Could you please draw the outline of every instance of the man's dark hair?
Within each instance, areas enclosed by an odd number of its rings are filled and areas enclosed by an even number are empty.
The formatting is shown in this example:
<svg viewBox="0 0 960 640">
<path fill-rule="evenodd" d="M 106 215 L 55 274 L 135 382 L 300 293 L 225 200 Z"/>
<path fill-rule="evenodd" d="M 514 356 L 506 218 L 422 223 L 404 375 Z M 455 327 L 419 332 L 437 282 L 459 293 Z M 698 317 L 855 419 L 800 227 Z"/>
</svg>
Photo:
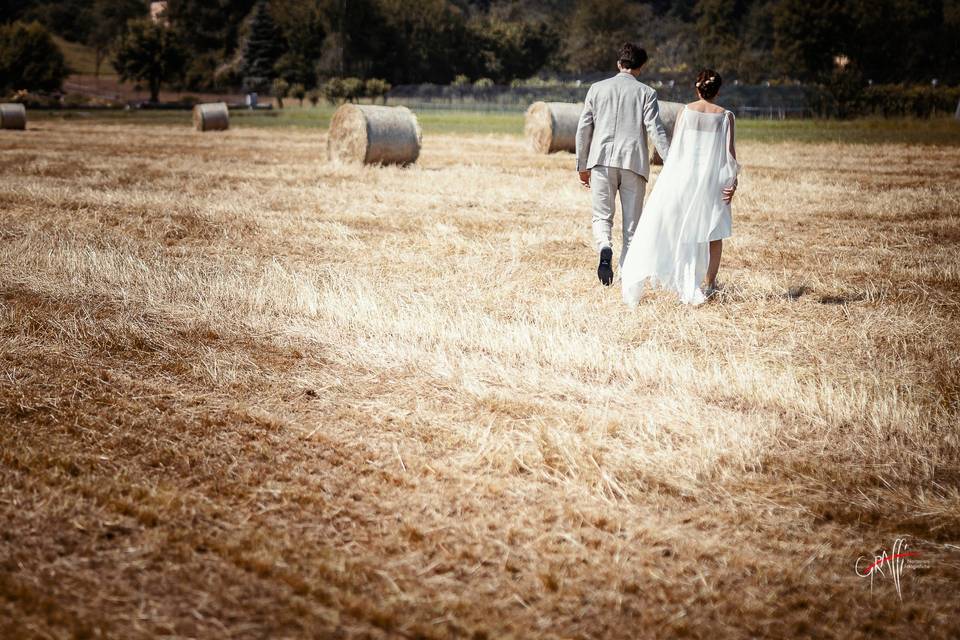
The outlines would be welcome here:
<svg viewBox="0 0 960 640">
<path fill-rule="evenodd" d="M 648 57 L 646 51 L 642 48 L 628 42 L 623 44 L 619 51 L 618 58 L 619 63 L 625 68 L 630 69 L 636 69 L 640 67 L 647 61 Z"/>
</svg>

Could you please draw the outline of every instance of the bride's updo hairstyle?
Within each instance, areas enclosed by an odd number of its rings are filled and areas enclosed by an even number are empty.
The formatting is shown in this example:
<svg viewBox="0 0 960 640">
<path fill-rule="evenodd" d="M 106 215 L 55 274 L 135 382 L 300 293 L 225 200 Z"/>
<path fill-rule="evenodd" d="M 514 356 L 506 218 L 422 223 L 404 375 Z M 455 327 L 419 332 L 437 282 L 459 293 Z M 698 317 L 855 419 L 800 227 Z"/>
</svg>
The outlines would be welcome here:
<svg viewBox="0 0 960 640">
<path fill-rule="evenodd" d="M 718 93 L 722 83 L 722 78 L 717 72 L 711 69 L 704 69 L 699 72 L 695 86 L 701 97 L 708 100 L 713 99 Z"/>
</svg>

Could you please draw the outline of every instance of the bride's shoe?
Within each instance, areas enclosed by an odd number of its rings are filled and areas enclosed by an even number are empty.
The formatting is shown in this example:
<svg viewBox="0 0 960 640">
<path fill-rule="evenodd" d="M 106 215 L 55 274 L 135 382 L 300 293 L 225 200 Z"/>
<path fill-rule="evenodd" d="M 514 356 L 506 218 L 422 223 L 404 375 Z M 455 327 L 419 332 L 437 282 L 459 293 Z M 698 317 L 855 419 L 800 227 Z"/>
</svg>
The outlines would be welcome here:
<svg viewBox="0 0 960 640">
<path fill-rule="evenodd" d="M 701 291 L 703 294 L 706 302 L 713 299 L 718 295 L 720 289 L 715 282 L 714 285 L 701 285 Z"/>
</svg>

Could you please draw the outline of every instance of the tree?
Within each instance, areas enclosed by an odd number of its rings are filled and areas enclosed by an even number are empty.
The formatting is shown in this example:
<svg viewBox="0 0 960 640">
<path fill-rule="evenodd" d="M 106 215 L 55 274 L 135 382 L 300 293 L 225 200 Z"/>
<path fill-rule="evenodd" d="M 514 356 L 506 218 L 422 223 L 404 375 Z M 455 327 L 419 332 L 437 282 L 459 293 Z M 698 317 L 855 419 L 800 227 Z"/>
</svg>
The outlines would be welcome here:
<svg viewBox="0 0 960 640">
<path fill-rule="evenodd" d="M 648 65 L 654 72 L 675 74 L 682 73 L 688 74 L 696 67 L 702 64 L 695 52 L 698 40 L 695 25 L 684 22 L 670 15 L 665 15 L 657 18 L 651 29 L 646 34 L 650 47 L 648 51 L 650 58 Z"/>
<path fill-rule="evenodd" d="M 59 1 L 34 2 L 34 6 L 23 12 L 23 20 L 28 21 L 37 21 L 50 31 L 72 42 L 85 42 L 93 26 L 93 18 L 90 0 L 57 0 Z M 7 16 L 6 3 L 5 1 L 3 15 Z"/>
<path fill-rule="evenodd" d="M 474 52 L 463 11 L 448 0 L 420 0 L 414 3 L 407 0 L 380 0 L 376 3 L 383 20 L 381 32 L 377 33 L 377 46 L 388 52 L 370 58 L 371 64 L 366 74 L 385 78 L 392 83 L 427 82 L 445 84 L 474 63 L 472 59 Z M 350 43 L 354 47 L 360 43 Z"/>
<path fill-rule="evenodd" d="M 276 74 L 274 70 L 275 65 L 283 54 L 285 49 L 281 34 L 273 20 L 268 9 L 266 2 L 259 2 L 254 8 L 250 24 L 250 31 L 243 48 L 243 62 L 241 70 L 247 88 L 253 90 L 262 90 Z"/>
<path fill-rule="evenodd" d="M 860 72 L 852 65 L 834 69 L 831 73 L 822 75 L 820 83 L 807 86 L 807 103 L 821 117 L 834 117 L 843 119 L 863 114 L 863 98 L 866 85 Z"/>
<path fill-rule="evenodd" d="M 184 85 L 191 90 L 200 90 L 212 88 L 224 88 L 235 85 L 239 82 L 230 77 L 230 73 L 233 69 L 228 65 L 224 65 L 220 55 L 214 52 L 204 52 L 191 56 L 184 72 Z"/>
<path fill-rule="evenodd" d="M 241 63 L 239 47 L 240 35 L 257 0 L 167 0 L 167 6 L 163 14 L 167 21 L 180 35 L 180 40 L 185 50 L 191 52 L 186 76 L 188 85 L 191 89 L 236 88 L 243 82 L 239 68 Z"/>
<path fill-rule="evenodd" d="M 712 67 L 735 67 L 742 52 L 742 42 L 739 36 L 739 27 L 744 17 L 744 2 L 731 2 L 727 0 L 699 0 L 693 9 L 696 17 L 697 41 L 698 45 L 697 56 L 703 66 Z"/>
<path fill-rule="evenodd" d="M 902 81 L 908 79 L 915 81 L 928 81 L 934 78 L 943 78 L 941 72 L 946 70 L 940 62 L 951 54 L 939 48 L 939 42 L 949 42 L 948 48 L 955 51 L 957 34 L 943 29 L 945 14 L 942 0 L 848 0 L 847 8 L 852 26 L 847 35 L 844 51 L 868 78 L 881 83 Z"/>
<path fill-rule="evenodd" d="M 25 89 L 31 91 L 54 91 L 59 89 L 68 72 L 64 57 L 46 29 L 38 23 L 25 24 L 21 22 L 15 22 L 0 26 L 0 87 L 5 91 Z"/>
<path fill-rule="evenodd" d="M 148 82 L 152 102 L 158 102 L 160 85 L 182 77 L 185 68 L 186 56 L 174 29 L 146 19 L 130 21 L 126 31 L 116 43 L 113 64 L 122 81 L 137 80 Z"/>
<path fill-rule="evenodd" d="M 95 57 L 95 72 L 98 77 L 101 66 L 110 48 L 116 40 L 124 31 L 129 20 L 146 17 L 148 10 L 145 0 L 96 0 L 92 5 L 93 24 L 86 38 L 86 43 L 94 49 Z"/>
<path fill-rule="evenodd" d="M 194 55 L 207 52 L 215 52 L 224 60 L 230 57 L 238 47 L 240 31 L 244 21 L 259 0 L 167 0 L 167 7 L 164 14 L 172 26 L 180 33 L 184 47 Z"/>
<path fill-rule="evenodd" d="M 579 73 L 616 69 L 616 58 L 619 47 L 623 42 L 631 40 L 648 25 L 655 21 L 652 9 L 647 5 L 636 5 L 623 0 L 587 0 L 577 3 L 577 8 L 572 17 L 564 49 L 568 70 Z"/>
<path fill-rule="evenodd" d="M 275 78 L 271 86 L 272 95 L 277 99 L 279 109 L 283 109 L 283 99 L 288 95 L 290 87 L 289 83 L 285 80 L 281 78 Z"/>
<path fill-rule="evenodd" d="M 289 51 L 280 57 L 274 67 L 274 74 L 282 78 L 291 83 L 298 83 L 306 85 L 314 85 L 316 81 L 316 61 L 310 57 L 300 52 Z"/>
<path fill-rule="evenodd" d="M 308 89 L 315 87 L 317 80 L 317 63 L 323 51 L 325 38 L 332 27 L 330 16 L 331 10 L 331 0 L 272 0 L 270 4 L 271 13 L 286 45 L 287 49 L 274 66 L 275 73 L 292 83 L 301 83 Z"/>
<path fill-rule="evenodd" d="M 834 56 L 844 53 L 844 35 L 849 32 L 844 4 L 841 0 L 783 0 L 775 6 L 773 17 L 774 31 L 774 58 L 781 73 L 786 76 L 803 80 L 814 80 L 834 68 Z"/>
<path fill-rule="evenodd" d="M 538 72 L 556 52 L 559 46 L 559 36 L 544 22 L 538 22 L 516 19 L 509 20 L 494 16 L 487 16 L 483 18 L 473 19 L 469 24 L 471 38 L 477 51 L 476 59 L 480 64 L 469 70 L 472 74 L 489 77 L 501 83 L 506 83 L 516 78 L 527 78 Z"/>
<path fill-rule="evenodd" d="M 298 100 L 301 108 L 303 107 L 303 101 L 307 94 L 307 91 L 305 87 L 302 83 L 296 83 L 290 86 L 289 94 Z"/>
<path fill-rule="evenodd" d="M 941 73 L 940 80 L 950 84 L 960 84 L 960 50 L 949 37 L 940 37 L 940 62 L 939 66 Z M 960 33 L 960 0 L 945 0 L 943 10 L 943 22 L 942 29 L 943 35 Z"/>
<path fill-rule="evenodd" d="M 390 73 L 399 73 L 406 52 L 402 50 L 404 37 L 396 23 L 387 23 L 392 11 L 386 0 L 317 0 L 324 3 L 323 18 L 327 26 L 318 66 L 321 74 L 341 76 L 352 74 L 363 77 L 374 75 L 383 77 Z M 416 13 L 419 4 L 435 0 L 423 0 L 417 3 L 406 3 L 398 10 L 407 12 L 406 4 L 410 4 L 409 13 Z M 415 36 L 412 31 L 408 35 Z"/>
</svg>

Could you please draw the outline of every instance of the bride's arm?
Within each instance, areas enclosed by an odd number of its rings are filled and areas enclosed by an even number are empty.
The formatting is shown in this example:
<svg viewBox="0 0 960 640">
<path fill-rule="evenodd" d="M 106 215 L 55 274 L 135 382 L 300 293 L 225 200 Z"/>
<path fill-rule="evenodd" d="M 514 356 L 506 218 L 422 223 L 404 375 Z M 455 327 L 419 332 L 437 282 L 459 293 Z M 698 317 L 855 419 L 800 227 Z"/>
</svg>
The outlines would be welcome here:
<svg viewBox="0 0 960 640">
<path fill-rule="evenodd" d="M 727 117 L 729 125 L 729 130 L 727 143 L 729 152 L 736 163 L 735 136 L 734 125 L 735 121 L 732 112 L 728 112 L 726 117 Z M 732 185 L 722 190 L 724 203 L 730 204 L 738 186 L 738 180 L 735 178 Z"/>
<path fill-rule="evenodd" d="M 732 157 L 736 160 L 735 141 L 734 143 L 735 135 L 735 121 L 732 112 L 728 112 L 729 128 L 728 145 L 728 149 Z"/>
</svg>

